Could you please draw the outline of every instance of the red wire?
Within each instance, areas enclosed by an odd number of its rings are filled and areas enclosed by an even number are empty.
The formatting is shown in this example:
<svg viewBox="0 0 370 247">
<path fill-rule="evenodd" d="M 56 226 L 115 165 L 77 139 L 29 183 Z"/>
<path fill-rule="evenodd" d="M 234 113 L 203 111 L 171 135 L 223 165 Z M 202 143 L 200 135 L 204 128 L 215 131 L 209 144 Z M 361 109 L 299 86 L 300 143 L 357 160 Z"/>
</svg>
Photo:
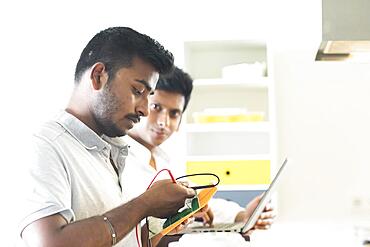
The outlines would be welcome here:
<svg viewBox="0 0 370 247">
<path fill-rule="evenodd" d="M 158 172 L 157 173 L 152 180 L 147 188 L 147 190 L 149 189 L 159 174 L 164 171 L 167 171 L 171 179 L 175 184 L 176 182 L 176 181 L 173 176 L 170 170 L 168 169 L 163 169 Z M 138 246 L 139 247 L 141 247 L 138 234 L 138 226 L 137 224 L 135 228 L 136 234 L 136 238 Z"/>
<path fill-rule="evenodd" d="M 163 169 L 159 171 L 152 180 L 147 188 L 147 190 L 149 189 L 157 177 L 162 171 L 166 171 L 168 172 L 171 179 L 173 183 L 176 183 L 176 181 L 173 176 L 170 170 L 168 169 Z"/>
<path fill-rule="evenodd" d="M 136 238 L 138 246 L 139 247 L 141 247 L 138 234 L 138 226 L 137 224 L 135 228 L 136 234 Z"/>
</svg>

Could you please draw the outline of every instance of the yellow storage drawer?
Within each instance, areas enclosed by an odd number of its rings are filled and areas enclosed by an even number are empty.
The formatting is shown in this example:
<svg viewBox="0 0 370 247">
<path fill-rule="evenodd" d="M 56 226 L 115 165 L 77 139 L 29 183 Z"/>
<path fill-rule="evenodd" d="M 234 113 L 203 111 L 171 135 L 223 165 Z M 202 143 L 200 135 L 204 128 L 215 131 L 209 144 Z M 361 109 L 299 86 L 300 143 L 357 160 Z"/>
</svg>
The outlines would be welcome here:
<svg viewBox="0 0 370 247">
<path fill-rule="evenodd" d="M 187 174 L 202 173 L 214 173 L 220 177 L 220 185 L 245 185 L 268 184 L 270 183 L 270 160 L 229 160 L 205 161 L 187 161 Z M 199 184 L 205 184 L 209 183 L 209 178 L 201 176 L 189 177 L 192 182 Z"/>
<path fill-rule="evenodd" d="M 197 123 L 206 123 L 227 122 L 257 122 L 264 121 L 264 113 L 262 112 L 249 112 L 244 114 L 224 115 L 209 115 L 199 112 L 195 112 L 193 115 L 194 122 Z"/>
</svg>

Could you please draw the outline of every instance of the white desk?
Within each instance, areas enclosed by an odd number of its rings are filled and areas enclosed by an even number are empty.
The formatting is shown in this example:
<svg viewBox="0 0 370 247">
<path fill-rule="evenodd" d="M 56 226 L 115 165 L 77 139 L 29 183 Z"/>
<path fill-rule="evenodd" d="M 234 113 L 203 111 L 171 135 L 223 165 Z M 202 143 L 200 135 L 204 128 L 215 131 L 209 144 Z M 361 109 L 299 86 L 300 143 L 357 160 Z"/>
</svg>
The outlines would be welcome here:
<svg viewBox="0 0 370 247">
<path fill-rule="evenodd" d="M 186 234 L 180 238 L 178 242 L 173 242 L 169 244 L 169 247 L 190 247 L 188 246 L 195 247 L 211 247 L 209 246 L 216 247 L 251 247 L 250 242 L 245 241 L 245 239 L 238 233 L 233 233 L 222 232 L 218 233 L 202 233 Z"/>
<path fill-rule="evenodd" d="M 289 222 L 276 222 L 269 231 L 255 231 L 251 237 L 251 243 L 253 247 L 279 246 L 290 247 L 363 247 L 356 238 L 353 226 L 347 222 L 335 222 L 321 221 L 320 220 L 307 222 L 303 221 Z"/>
</svg>

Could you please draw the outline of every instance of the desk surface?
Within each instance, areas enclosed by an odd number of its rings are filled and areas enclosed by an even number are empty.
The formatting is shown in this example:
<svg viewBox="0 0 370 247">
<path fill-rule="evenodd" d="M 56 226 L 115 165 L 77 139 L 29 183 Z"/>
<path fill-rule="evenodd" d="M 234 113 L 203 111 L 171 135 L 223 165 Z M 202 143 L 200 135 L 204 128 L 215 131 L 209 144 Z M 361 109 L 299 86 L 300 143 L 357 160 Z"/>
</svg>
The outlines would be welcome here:
<svg viewBox="0 0 370 247">
<path fill-rule="evenodd" d="M 206 246 L 214 245 L 226 247 L 251 247 L 250 242 L 245 240 L 240 233 L 221 232 L 216 233 L 203 233 L 185 234 L 175 242 L 172 242 L 167 246 L 172 247 L 186 247 L 193 246 L 191 247 Z"/>
</svg>

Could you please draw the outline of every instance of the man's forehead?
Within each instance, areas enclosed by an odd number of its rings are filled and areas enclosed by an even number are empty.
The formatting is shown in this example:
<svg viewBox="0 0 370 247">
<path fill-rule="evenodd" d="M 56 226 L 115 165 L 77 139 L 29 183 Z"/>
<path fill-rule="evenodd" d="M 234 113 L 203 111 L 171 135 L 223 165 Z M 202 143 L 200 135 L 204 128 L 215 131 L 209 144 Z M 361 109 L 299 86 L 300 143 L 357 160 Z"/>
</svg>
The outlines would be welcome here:
<svg viewBox="0 0 370 247">
<path fill-rule="evenodd" d="M 140 69 L 144 69 L 145 72 L 147 77 L 145 78 L 146 86 L 149 90 L 148 86 L 150 87 L 153 92 L 159 79 L 159 73 L 152 64 L 141 58 L 137 56 L 134 56 L 132 60 L 132 65 L 140 66 L 136 68 Z"/>
<path fill-rule="evenodd" d="M 153 93 L 155 92 L 155 89 L 159 79 L 159 74 L 158 72 L 154 72 L 150 82 L 149 83 L 152 89 Z"/>
<path fill-rule="evenodd" d="M 175 92 L 171 92 L 159 89 L 156 89 L 153 94 L 153 95 L 150 96 L 150 102 L 153 102 L 161 104 L 161 105 L 173 108 L 175 107 L 181 109 L 182 109 L 185 103 L 185 96 L 180 93 Z M 173 105 L 176 103 L 176 106 Z"/>
</svg>

